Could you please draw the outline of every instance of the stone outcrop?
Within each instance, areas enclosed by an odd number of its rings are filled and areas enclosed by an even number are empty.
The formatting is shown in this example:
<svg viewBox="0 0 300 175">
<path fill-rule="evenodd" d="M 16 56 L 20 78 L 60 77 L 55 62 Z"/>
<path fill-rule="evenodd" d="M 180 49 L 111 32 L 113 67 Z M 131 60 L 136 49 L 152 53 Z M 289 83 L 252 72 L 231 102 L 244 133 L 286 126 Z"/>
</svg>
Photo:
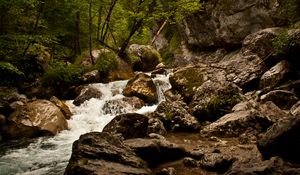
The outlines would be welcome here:
<svg viewBox="0 0 300 175">
<path fill-rule="evenodd" d="M 134 61 L 133 65 L 133 69 L 136 71 L 150 71 L 154 70 L 159 63 L 161 59 L 161 57 L 158 51 L 155 50 L 152 46 L 148 45 L 143 45 L 133 44 L 129 46 L 129 50 L 131 54 L 135 55 L 138 59 Z"/>
<path fill-rule="evenodd" d="M 150 76 L 147 75 L 143 73 L 140 73 L 133 78 L 129 80 L 126 86 L 123 91 L 123 95 L 129 97 L 135 96 L 141 99 L 145 102 L 148 103 L 152 103 L 156 101 L 157 101 L 158 96 L 157 95 L 156 87 Z"/>
<path fill-rule="evenodd" d="M 145 175 L 150 174 L 147 163 L 141 159 L 134 153 L 132 149 L 122 143 L 119 138 L 108 133 L 91 132 L 80 136 L 79 140 L 75 141 L 72 148 L 72 155 L 69 161 L 69 163 L 65 171 L 64 175 L 79 174 L 112 175 L 110 174 L 118 175 L 130 174 L 133 175 Z"/>
<path fill-rule="evenodd" d="M 148 118 L 147 116 L 135 113 L 128 113 L 126 114 L 122 114 L 117 116 L 110 122 L 104 127 L 103 132 L 107 132 L 115 134 L 120 134 L 124 139 L 135 138 L 142 138 L 147 136 L 148 122 Z"/>
<path fill-rule="evenodd" d="M 35 100 L 37 101 L 30 102 L 26 104 L 18 109 L 8 117 L 6 122 L 5 129 L 5 137 L 10 138 L 17 138 L 28 137 L 28 138 L 40 136 L 54 135 L 63 130 L 67 129 L 67 122 L 64 115 L 58 107 L 49 101 L 45 100 Z"/>
<path fill-rule="evenodd" d="M 92 98 L 101 98 L 102 94 L 102 92 L 95 88 L 91 86 L 87 86 L 83 88 L 82 87 L 80 95 L 77 96 L 73 102 L 74 105 L 79 106 L 86 101 L 91 99 Z"/>
<path fill-rule="evenodd" d="M 197 89 L 197 91 L 189 105 L 189 109 L 194 116 L 201 121 L 214 121 L 227 113 L 231 112 L 232 107 L 239 102 L 240 102 L 242 98 L 241 93 L 241 89 L 234 84 L 229 82 L 223 81 L 225 82 L 219 82 L 207 81 Z"/>
<path fill-rule="evenodd" d="M 203 2 L 203 11 L 197 13 L 189 16 L 185 18 L 181 25 L 182 35 L 183 33 L 184 37 L 188 44 L 200 48 L 218 48 L 216 47 L 230 48 L 231 49 L 237 46 L 241 45 L 242 41 L 246 36 L 259 30 L 265 28 L 272 27 L 275 25 L 270 14 L 269 15 L 268 4 L 263 3 L 266 1 L 258 0 L 237 0 L 239 1 L 231 0 L 214 0 L 210 1 Z"/>
<path fill-rule="evenodd" d="M 177 160 L 185 156 L 186 152 L 184 148 L 172 143 L 162 139 L 156 139 L 150 138 L 152 139 L 144 138 L 138 138 L 134 139 L 129 139 L 124 141 L 124 144 L 128 146 L 133 149 L 136 154 L 148 163 L 150 167 L 160 164 L 164 162 L 172 161 Z"/>
<path fill-rule="evenodd" d="M 56 97 L 54 96 L 53 95 L 50 99 L 51 102 L 55 104 L 59 109 L 60 107 L 61 112 L 63 113 L 66 118 L 66 119 L 70 119 L 73 114 L 72 113 L 67 105 Z"/>
</svg>

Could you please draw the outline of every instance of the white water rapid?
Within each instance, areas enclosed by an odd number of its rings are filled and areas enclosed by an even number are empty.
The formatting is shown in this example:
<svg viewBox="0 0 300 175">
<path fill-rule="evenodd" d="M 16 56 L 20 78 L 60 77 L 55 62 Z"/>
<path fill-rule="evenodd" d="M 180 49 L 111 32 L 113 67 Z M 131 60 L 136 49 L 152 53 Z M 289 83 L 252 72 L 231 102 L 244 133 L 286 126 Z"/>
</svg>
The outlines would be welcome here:
<svg viewBox="0 0 300 175">
<path fill-rule="evenodd" d="M 69 130 L 66 130 L 53 137 L 42 137 L 37 139 L 26 148 L 14 149 L 6 151 L 4 155 L 0 155 L 0 175 L 13 175 L 17 174 L 22 175 L 62 175 L 71 155 L 72 143 L 79 138 L 80 135 L 92 131 L 102 131 L 105 125 L 111 121 L 116 116 L 116 110 L 111 112 L 115 114 L 104 114 L 102 109 L 106 101 L 120 99 L 124 97 L 122 94 L 122 90 L 128 81 L 118 81 L 107 84 L 90 84 L 99 89 L 104 94 L 101 99 L 92 99 L 83 103 L 81 106 L 77 107 L 72 104 L 72 101 L 68 101 L 67 103 L 74 114 L 68 122 Z M 159 102 L 164 100 L 163 92 L 171 87 L 168 80 L 168 76 L 158 75 L 153 79 L 157 87 L 158 92 Z M 136 111 L 129 107 L 125 109 L 124 113 L 133 112 L 144 114 L 149 112 L 153 112 L 156 108 L 157 104 L 150 106 L 145 106 Z"/>
</svg>

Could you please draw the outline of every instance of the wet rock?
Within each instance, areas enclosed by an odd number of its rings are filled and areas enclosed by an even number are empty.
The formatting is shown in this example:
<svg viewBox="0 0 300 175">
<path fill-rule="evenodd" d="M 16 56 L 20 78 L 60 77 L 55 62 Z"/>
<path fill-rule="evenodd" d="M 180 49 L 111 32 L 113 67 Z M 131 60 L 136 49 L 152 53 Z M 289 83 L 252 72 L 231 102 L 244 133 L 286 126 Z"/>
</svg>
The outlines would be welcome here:
<svg viewBox="0 0 300 175">
<path fill-rule="evenodd" d="M 177 131 L 187 132 L 191 132 L 198 131 L 199 129 L 199 123 L 196 118 L 189 114 L 187 110 L 186 110 L 184 106 L 185 105 L 183 102 L 177 101 L 172 101 L 168 100 L 160 103 L 155 111 L 153 115 L 154 118 L 158 118 L 159 119 L 164 123 L 164 127 L 168 130 Z"/>
<path fill-rule="evenodd" d="M 204 134 L 209 135 L 224 137 L 237 137 L 246 132 L 250 132 L 256 135 L 264 131 L 270 126 L 274 123 L 268 118 L 264 116 L 256 110 L 252 109 L 252 110 L 243 111 L 239 111 L 231 113 L 228 114 L 222 117 L 218 120 L 205 127 L 201 132 Z"/>
<path fill-rule="evenodd" d="M 273 50 L 272 40 L 282 31 L 282 29 L 277 27 L 273 27 L 275 28 L 268 28 L 260 30 L 257 32 L 250 34 L 243 40 L 243 44 L 242 53 L 245 55 L 250 55 L 254 54 L 263 59 L 272 54 Z"/>
<path fill-rule="evenodd" d="M 282 90 L 275 90 L 268 92 L 268 93 L 261 96 L 261 102 L 271 101 L 275 104 L 280 108 L 286 110 L 288 110 L 299 100 L 295 94 L 291 92 Z"/>
<path fill-rule="evenodd" d="M 299 133 L 300 131 L 300 117 L 298 116 L 292 116 L 283 119 L 277 122 L 268 129 L 266 133 L 262 134 L 258 141 L 257 145 L 259 150 L 265 159 L 268 159 L 273 156 L 279 156 L 289 161 L 299 163 L 300 149 L 299 151 L 300 141 Z"/>
<path fill-rule="evenodd" d="M 147 133 L 150 134 L 150 133 L 154 133 L 164 136 L 162 135 L 166 135 L 167 132 L 163 124 L 163 122 L 156 118 L 150 118 L 148 122 L 148 129 Z"/>
<path fill-rule="evenodd" d="M 123 91 L 123 95 L 129 97 L 135 96 L 141 99 L 145 102 L 148 103 L 152 103 L 156 101 L 157 101 L 158 95 L 157 97 L 156 87 L 150 76 L 149 76 L 145 74 L 141 73 L 137 75 L 132 79 L 130 80 L 129 81 Z"/>
<path fill-rule="evenodd" d="M 110 122 L 104 127 L 103 132 L 107 132 L 115 134 L 121 134 L 121 135 L 124 139 L 135 138 L 142 138 L 147 136 L 148 124 L 148 118 L 147 116 L 135 113 L 130 113 L 126 114 L 122 114 L 117 116 Z"/>
<path fill-rule="evenodd" d="M 198 48 L 208 48 L 206 49 L 215 48 L 235 48 L 241 44 L 243 39 L 248 35 L 257 31 L 264 28 L 272 27 L 275 25 L 270 14 L 266 8 L 269 4 L 265 5 L 262 1 L 229 1 L 216 0 L 212 1 L 206 1 L 203 3 L 203 10 L 195 14 L 189 16 L 185 18 L 181 24 L 181 30 L 188 44 Z"/>
<path fill-rule="evenodd" d="M 50 135 L 54 135 L 63 130 L 67 129 L 67 122 L 63 114 L 58 107 L 49 101 L 45 100 L 35 100 L 37 101 L 30 102 L 18 109 L 7 118 L 5 129 L 5 137 L 10 138 L 17 138 L 28 137 L 28 138 L 40 136 Z"/>
<path fill-rule="evenodd" d="M 129 52 L 133 54 L 139 58 L 137 61 L 135 61 L 133 65 L 133 69 L 136 71 L 149 71 L 154 70 L 157 65 L 158 65 L 160 60 L 161 60 L 161 57 L 158 51 L 155 50 L 152 46 L 148 45 L 143 45 L 133 44 L 129 46 Z"/>
<path fill-rule="evenodd" d="M 241 94 L 241 89 L 234 84 L 229 82 L 219 82 L 207 81 L 201 86 L 197 89 L 197 93 L 194 95 L 192 100 L 189 105 L 189 109 L 194 116 L 201 121 L 214 121 L 227 113 L 229 113 L 234 105 L 241 101 L 242 97 Z"/>
<path fill-rule="evenodd" d="M 59 109 L 60 107 L 61 112 L 63 113 L 66 118 L 66 119 L 70 119 L 73 114 L 72 113 L 67 105 L 56 97 L 54 96 L 53 95 L 50 99 L 51 102 L 55 104 Z"/>
<path fill-rule="evenodd" d="M 89 72 L 88 72 L 83 75 L 82 78 L 83 82 L 86 84 L 92 83 L 96 83 L 100 82 L 100 74 L 98 70 L 94 70 Z"/>
<path fill-rule="evenodd" d="M 296 116 L 300 116 L 300 102 L 299 100 L 296 104 L 291 107 L 290 112 L 292 115 Z"/>
<path fill-rule="evenodd" d="M 157 175 L 177 175 L 177 170 L 176 172 L 175 168 L 171 167 L 166 167 L 168 168 L 164 168 L 159 172 L 155 174 Z"/>
<path fill-rule="evenodd" d="M 278 63 L 273 67 L 269 70 L 263 74 L 260 80 L 260 88 L 262 89 L 267 87 L 271 88 L 275 87 L 284 81 L 287 81 L 293 79 L 292 74 L 291 65 L 285 60 Z"/>
<path fill-rule="evenodd" d="M 67 167 L 64 174 L 66 175 L 77 174 L 88 174 L 105 175 L 109 175 L 113 174 L 118 175 L 130 174 L 135 175 L 145 175 L 150 174 L 147 163 L 141 159 L 127 146 L 122 143 L 119 138 L 108 133 L 91 132 L 80 136 L 79 140 L 75 141 L 72 148 L 72 154 Z"/>
<path fill-rule="evenodd" d="M 289 163 L 285 161 L 278 157 L 273 157 L 269 160 L 243 163 L 238 164 L 225 173 L 225 175 L 241 175 L 260 174 L 269 174 L 280 175 L 287 174 L 285 175 L 292 174 L 299 175 L 300 169 L 300 168 Z"/>
<path fill-rule="evenodd" d="M 84 87 L 81 91 L 80 95 L 76 97 L 74 101 L 73 102 L 74 105 L 79 106 L 86 101 L 91 99 L 92 98 L 101 98 L 102 94 L 99 90 L 95 88 L 90 86 L 85 86 L 87 87 Z"/>
<path fill-rule="evenodd" d="M 125 98 L 114 100 L 110 100 L 106 101 L 102 109 L 104 112 L 104 114 L 108 114 L 117 115 L 123 113 L 133 112 L 138 109 L 142 108 L 145 104 L 144 101 L 136 97 L 125 97 Z"/>
<path fill-rule="evenodd" d="M 161 163 L 180 159 L 186 155 L 186 152 L 184 148 L 177 145 L 161 139 L 151 139 L 141 138 L 137 138 L 135 139 L 129 139 L 124 141 L 124 144 L 128 146 L 133 149 L 136 154 L 148 163 L 150 167 L 157 165 Z"/>
<path fill-rule="evenodd" d="M 183 164 L 187 167 L 197 167 L 197 165 L 198 165 L 196 160 L 192 158 L 188 157 L 185 157 L 183 160 Z"/>
<path fill-rule="evenodd" d="M 200 167 L 202 167 L 210 171 L 215 171 L 223 173 L 227 171 L 230 167 L 232 164 L 234 160 L 231 157 L 225 156 L 220 153 L 207 153 L 202 157 L 198 163 Z"/>
</svg>

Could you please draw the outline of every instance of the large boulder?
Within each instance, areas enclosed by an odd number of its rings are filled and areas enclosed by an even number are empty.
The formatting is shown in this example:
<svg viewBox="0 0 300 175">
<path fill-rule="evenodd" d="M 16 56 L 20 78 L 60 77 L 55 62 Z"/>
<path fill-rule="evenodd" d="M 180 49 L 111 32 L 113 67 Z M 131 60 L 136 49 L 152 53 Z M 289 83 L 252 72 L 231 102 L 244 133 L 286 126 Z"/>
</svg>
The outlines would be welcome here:
<svg viewBox="0 0 300 175">
<path fill-rule="evenodd" d="M 156 101 L 157 101 L 158 96 L 157 95 L 156 87 L 150 76 L 147 75 L 143 73 L 140 73 L 133 78 L 129 80 L 126 86 L 123 91 L 123 95 L 129 97 L 135 96 L 141 99 L 145 102 L 148 103 L 152 103 Z"/>
<path fill-rule="evenodd" d="M 150 174 L 147 163 L 141 159 L 134 153 L 132 149 L 122 143 L 118 137 L 111 135 L 108 133 L 91 132 L 80 136 L 79 140 L 75 141 L 72 148 L 72 154 L 67 167 L 64 174 L 67 175 L 78 174 L 87 175 L 91 174 L 98 175 L 112 175 L 110 174 L 119 175 L 129 174 L 134 175 L 145 175 Z"/>
<path fill-rule="evenodd" d="M 229 48 L 231 49 L 241 45 L 242 41 L 246 36 L 259 30 L 265 28 L 272 27 L 275 25 L 268 11 L 268 4 L 264 3 L 266 1 L 258 0 L 213 0 L 211 1 L 206 1 L 203 3 L 203 11 L 197 13 L 189 16 L 185 18 L 181 24 L 181 32 L 188 44 L 196 47 L 205 48 L 219 48 L 217 47 Z"/>
<path fill-rule="evenodd" d="M 271 101 L 275 104 L 282 109 L 287 110 L 289 110 L 294 104 L 298 102 L 299 99 L 298 98 L 295 94 L 289 91 L 279 90 L 273 90 L 275 91 L 271 91 L 266 94 L 262 95 L 260 99 L 261 99 L 261 102 Z"/>
<path fill-rule="evenodd" d="M 152 46 L 148 45 L 143 45 L 133 44 L 129 46 L 129 50 L 131 54 L 133 54 L 138 57 L 137 61 L 136 59 L 133 65 L 133 69 L 136 71 L 150 71 L 154 70 L 159 63 L 161 59 L 161 57 L 158 51 L 155 50 Z"/>
<path fill-rule="evenodd" d="M 144 101 L 136 97 L 125 97 L 121 99 L 111 100 L 106 101 L 102 109 L 104 112 L 104 114 L 108 114 L 117 115 L 123 113 L 127 113 L 135 111 L 138 109 L 142 108 L 145 104 Z"/>
<path fill-rule="evenodd" d="M 148 122 L 148 118 L 147 116 L 135 113 L 130 113 L 126 114 L 122 114 L 117 116 L 110 122 L 104 127 L 103 132 L 107 132 L 115 134 L 121 134 L 121 135 L 124 139 L 135 138 L 142 138 L 147 136 Z"/>
<path fill-rule="evenodd" d="M 73 102 L 74 105 L 79 106 L 86 101 L 91 99 L 92 98 L 101 98 L 102 96 L 102 92 L 99 90 L 91 86 L 87 86 L 81 89 L 81 91 L 80 95 L 77 96 Z"/>
<path fill-rule="evenodd" d="M 96 83 L 100 82 L 100 72 L 97 70 L 92 70 L 92 71 L 85 73 L 82 77 L 83 83 L 87 84 L 92 83 Z"/>
<path fill-rule="evenodd" d="M 124 144 L 128 146 L 133 149 L 136 154 L 148 163 L 150 167 L 153 166 L 157 165 L 164 162 L 177 160 L 185 156 L 186 152 L 184 148 L 172 143 L 162 139 L 158 139 L 152 138 L 151 139 L 145 138 L 138 138 L 134 139 L 129 139 L 124 141 Z"/>
<path fill-rule="evenodd" d="M 164 123 L 164 127 L 168 130 L 174 131 L 189 132 L 194 132 L 198 130 L 199 130 L 199 123 L 196 118 L 188 113 L 187 109 L 184 108 L 185 103 L 178 101 L 172 101 L 168 100 L 160 103 L 155 111 L 153 115 L 154 118 L 158 118 L 159 119 Z"/>
<path fill-rule="evenodd" d="M 267 132 L 262 135 L 259 139 L 257 144 L 258 148 L 265 159 L 269 159 L 271 157 L 275 156 L 279 156 L 289 161 L 300 163 L 299 157 L 300 155 L 300 148 L 299 150 L 300 143 L 300 139 L 299 135 L 300 131 L 300 119 L 299 115 L 295 116 L 291 116 L 283 119 L 277 122 L 271 127 L 269 128 Z"/>
<path fill-rule="evenodd" d="M 70 119 L 73 114 L 72 113 L 67 105 L 56 97 L 54 96 L 53 95 L 50 99 L 51 102 L 55 104 L 59 109 L 60 107 L 61 112 L 63 113 L 66 118 L 66 119 Z"/>
<path fill-rule="evenodd" d="M 34 137 L 48 135 L 54 135 L 63 130 L 68 129 L 67 122 L 65 117 L 59 108 L 55 105 L 49 101 L 45 100 L 35 100 L 37 101 L 30 102 L 26 104 L 18 109 L 7 118 L 6 124 L 4 129 L 5 131 L 5 137 L 11 138 Z"/>
<path fill-rule="evenodd" d="M 262 89 L 267 87 L 271 88 L 275 87 L 280 84 L 289 80 L 295 79 L 294 78 L 292 73 L 291 65 L 285 60 L 278 63 L 269 70 L 263 74 L 260 80 L 260 88 Z"/>
<path fill-rule="evenodd" d="M 190 104 L 189 105 L 189 109 L 191 113 L 201 121 L 214 121 L 226 114 L 229 113 L 234 105 L 241 101 L 242 98 L 241 93 L 241 89 L 234 84 L 229 82 L 223 81 L 225 82 L 220 82 L 207 81 L 203 85 L 199 87 Z"/>
<path fill-rule="evenodd" d="M 0 89 L 0 113 L 5 114 L 3 115 L 9 116 L 11 112 L 13 112 L 14 108 L 13 110 L 10 106 L 10 104 L 16 101 L 25 102 L 29 101 L 28 100 L 25 95 L 23 95 L 19 94 L 17 89 L 9 87 L 1 86 Z"/>
</svg>

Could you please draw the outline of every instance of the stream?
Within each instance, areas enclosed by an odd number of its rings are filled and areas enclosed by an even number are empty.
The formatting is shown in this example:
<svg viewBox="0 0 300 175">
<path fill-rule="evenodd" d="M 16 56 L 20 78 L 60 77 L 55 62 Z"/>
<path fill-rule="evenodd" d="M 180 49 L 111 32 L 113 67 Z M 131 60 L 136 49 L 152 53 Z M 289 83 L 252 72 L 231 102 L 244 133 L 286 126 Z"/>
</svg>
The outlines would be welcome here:
<svg viewBox="0 0 300 175">
<path fill-rule="evenodd" d="M 24 148 L 16 148 L 5 150 L 4 153 L 0 154 L 0 175 L 62 175 L 67 165 L 71 155 L 73 142 L 78 139 L 80 135 L 93 131 L 102 131 L 106 124 L 110 122 L 116 115 L 121 114 L 110 108 L 111 113 L 107 114 L 102 109 L 106 101 L 111 100 L 116 100 L 124 98 L 122 91 L 127 84 L 127 80 L 123 81 L 117 81 L 106 84 L 99 83 L 97 84 L 89 84 L 100 90 L 104 95 L 99 99 L 95 99 L 93 98 L 77 107 L 72 104 L 72 100 L 66 102 L 70 108 L 74 115 L 72 117 L 68 122 L 69 129 L 61 132 L 53 137 L 41 137 L 33 140 L 34 141 Z M 153 80 L 156 85 L 158 94 L 158 103 L 164 100 L 163 92 L 171 87 L 169 83 L 169 75 L 157 75 Z M 154 104 L 150 106 L 145 106 L 138 110 L 136 110 L 132 107 L 128 106 L 122 113 L 137 112 L 135 113 L 144 114 L 155 111 L 157 104 Z"/>
</svg>

